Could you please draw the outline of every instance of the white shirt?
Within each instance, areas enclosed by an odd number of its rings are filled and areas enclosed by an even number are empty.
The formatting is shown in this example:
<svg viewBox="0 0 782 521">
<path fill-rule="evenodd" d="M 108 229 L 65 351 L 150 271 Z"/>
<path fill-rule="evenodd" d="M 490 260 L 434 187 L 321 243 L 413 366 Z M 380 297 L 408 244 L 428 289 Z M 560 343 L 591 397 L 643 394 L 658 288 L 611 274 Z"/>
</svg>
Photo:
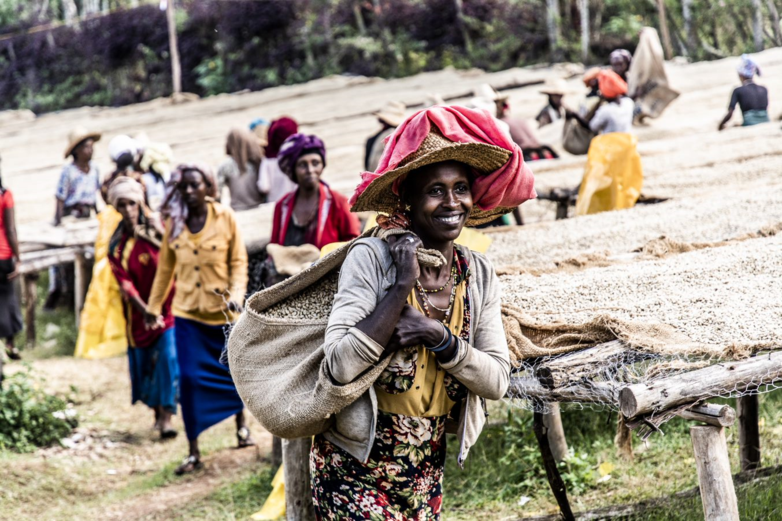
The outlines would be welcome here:
<svg viewBox="0 0 782 521">
<path fill-rule="evenodd" d="M 604 134 L 617 132 L 626 133 L 631 132 L 633 119 L 634 103 L 630 98 L 622 97 L 618 103 L 612 102 L 605 103 L 599 107 L 594 116 L 590 122 L 590 129 L 597 133 Z"/>
<path fill-rule="evenodd" d="M 141 176 L 145 187 L 147 200 L 149 207 L 153 212 L 158 212 L 165 198 L 165 192 L 166 182 L 162 179 L 150 173 L 145 173 Z"/>
</svg>

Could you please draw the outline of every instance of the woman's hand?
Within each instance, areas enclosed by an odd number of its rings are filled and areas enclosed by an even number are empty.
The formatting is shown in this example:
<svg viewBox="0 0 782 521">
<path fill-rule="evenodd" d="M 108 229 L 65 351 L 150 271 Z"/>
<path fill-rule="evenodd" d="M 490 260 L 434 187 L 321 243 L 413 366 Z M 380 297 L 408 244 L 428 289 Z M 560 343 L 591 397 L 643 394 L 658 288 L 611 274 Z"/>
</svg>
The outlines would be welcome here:
<svg viewBox="0 0 782 521">
<path fill-rule="evenodd" d="M 420 267 L 418 261 L 416 252 L 418 248 L 422 246 L 421 239 L 412 234 L 403 234 L 389 237 L 387 241 L 390 247 L 390 251 L 392 258 L 397 270 L 396 284 L 411 289 L 420 275 Z"/>
<path fill-rule="evenodd" d="M 240 304 L 233 300 L 229 300 L 227 303 L 227 307 L 228 311 L 237 313 L 241 313 L 243 310 L 242 306 Z"/>
<path fill-rule="evenodd" d="M 436 346 L 442 342 L 444 334 L 444 326 L 438 321 L 428 318 L 414 308 L 413 306 L 406 304 L 403 309 L 390 340 L 385 349 L 389 352 L 408 347 L 421 345 L 430 346 Z"/>
<path fill-rule="evenodd" d="M 147 330 L 153 329 L 152 330 L 163 328 L 165 327 L 165 323 L 164 319 L 162 315 L 157 315 L 144 311 L 144 322 Z"/>
</svg>

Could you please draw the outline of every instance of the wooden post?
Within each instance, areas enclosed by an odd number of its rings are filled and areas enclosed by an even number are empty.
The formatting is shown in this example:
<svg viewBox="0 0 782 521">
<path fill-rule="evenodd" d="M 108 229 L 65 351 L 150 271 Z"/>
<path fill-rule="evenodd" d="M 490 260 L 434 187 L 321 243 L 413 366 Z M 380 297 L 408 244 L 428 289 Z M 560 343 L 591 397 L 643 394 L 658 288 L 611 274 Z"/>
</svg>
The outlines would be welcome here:
<svg viewBox="0 0 782 521">
<path fill-rule="evenodd" d="M 559 402 L 548 403 L 549 412 L 543 414 L 542 419 L 546 432 L 550 448 L 555 461 L 559 462 L 564 460 L 567 456 L 568 452 L 568 447 L 562 423 Z"/>
<path fill-rule="evenodd" d="M 710 426 L 692 426 L 690 430 L 699 481 L 704 514 L 704 518 L 709 521 L 739 521 L 739 515 L 736 495 L 732 478 L 724 429 L 720 427 Z"/>
<path fill-rule="evenodd" d="M 314 508 L 312 503 L 309 464 L 309 455 L 312 442 L 310 438 L 283 440 L 282 450 L 284 470 L 286 505 L 286 520 L 291 521 L 311 521 L 315 519 Z"/>
<path fill-rule="evenodd" d="M 589 59 L 590 37 L 589 0 L 579 0 L 580 19 L 581 31 L 581 41 L 582 61 L 583 65 L 587 63 Z"/>
<path fill-rule="evenodd" d="M 660 24 L 660 32 L 662 37 L 662 41 L 665 53 L 665 58 L 670 60 L 673 56 L 673 51 L 665 10 L 664 0 L 657 0 L 659 22 Z"/>
<path fill-rule="evenodd" d="M 74 307 L 77 327 L 80 322 L 80 313 L 84 303 L 87 290 L 87 286 L 88 274 L 86 273 L 87 267 L 86 259 L 83 251 L 81 251 L 76 254 L 74 262 Z"/>
<path fill-rule="evenodd" d="M 272 448 L 271 461 L 272 467 L 276 469 L 281 465 L 283 460 L 282 449 L 282 439 L 276 436 L 273 436 L 272 443 Z"/>
<path fill-rule="evenodd" d="M 533 413 L 533 421 L 534 431 L 538 442 L 547 476 L 550 486 L 559 506 L 562 517 L 565 521 L 574 521 L 575 519 L 567 497 L 567 490 L 559 472 L 549 443 L 545 425 L 543 419 L 543 414 L 537 411 Z"/>
<path fill-rule="evenodd" d="M 621 458 L 627 461 L 633 460 L 634 456 L 632 440 L 632 432 L 628 426 L 627 426 L 625 417 L 620 413 L 618 415 L 617 430 L 614 442 L 617 449 L 617 455 Z"/>
<path fill-rule="evenodd" d="M 175 98 L 182 92 L 181 81 L 181 67 L 178 48 L 177 37 L 174 0 L 167 0 L 167 4 L 166 9 L 170 51 L 173 89 L 173 94 Z"/>
<path fill-rule="evenodd" d="M 739 420 L 739 438 L 741 470 L 744 471 L 754 470 L 761 467 L 760 435 L 759 430 L 759 405 L 758 394 L 748 395 L 737 398 L 737 412 Z"/>
<path fill-rule="evenodd" d="M 26 311 L 25 316 L 26 338 L 26 342 L 28 346 L 34 346 L 36 342 L 36 321 L 37 287 L 37 281 L 40 275 L 36 272 L 27 274 L 23 276 L 23 288 L 25 308 Z"/>
</svg>

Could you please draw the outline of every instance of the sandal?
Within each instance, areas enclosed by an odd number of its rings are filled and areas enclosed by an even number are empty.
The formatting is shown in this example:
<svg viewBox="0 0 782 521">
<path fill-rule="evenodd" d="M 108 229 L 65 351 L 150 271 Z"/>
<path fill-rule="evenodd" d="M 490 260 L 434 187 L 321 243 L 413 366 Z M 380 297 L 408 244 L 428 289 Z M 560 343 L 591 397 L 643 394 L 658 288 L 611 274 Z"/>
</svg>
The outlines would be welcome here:
<svg viewBox="0 0 782 521">
<path fill-rule="evenodd" d="M 6 347 L 6 353 L 10 360 L 18 361 L 22 359 L 21 354 L 19 350 L 14 346 L 12 347 Z"/>
<path fill-rule="evenodd" d="M 191 455 L 184 459 L 181 465 L 175 469 L 174 473 L 179 476 L 190 473 L 203 468 L 203 464 L 197 456 Z"/>
<path fill-rule="evenodd" d="M 162 441 L 163 440 L 167 440 L 176 438 L 178 435 L 178 431 L 172 428 L 168 428 L 170 429 L 162 429 L 160 432 Z"/>
<path fill-rule="evenodd" d="M 253 439 L 252 440 L 251 434 L 248 428 L 245 426 L 240 428 L 237 432 L 237 442 L 238 440 L 237 448 L 244 448 L 257 445 Z"/>
</svg>

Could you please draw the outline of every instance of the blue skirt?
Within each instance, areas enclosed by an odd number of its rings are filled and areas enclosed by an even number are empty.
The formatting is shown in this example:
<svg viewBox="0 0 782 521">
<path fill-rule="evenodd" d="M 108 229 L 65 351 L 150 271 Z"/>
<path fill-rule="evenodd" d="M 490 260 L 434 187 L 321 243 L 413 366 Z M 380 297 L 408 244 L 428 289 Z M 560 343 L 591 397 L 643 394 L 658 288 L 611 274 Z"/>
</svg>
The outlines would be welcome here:
<svg viewBox="0 0 782 521">
<path fill-rule="evenodd" d="M 132 395 L 132 404 L 140 401 L 152 408 L 161 406 L 172 414 L 176 413 L 179 396 L 179 381 L 180 377 L 175 344 L 175 336 L 174 329 L 170 328 L 163 333 L 157 341 L 148 347 L 142 348 L 128 347 L 128 353 Z"/>
<path fill-rule="evenodd" d="M 218 362 L 226 340 L 223 326 L 208 325 L 197 321 L 175 317 L 176 347 L 181 375 L 181 408 L 188 440 L 194 440 L 205 430 L 229 417 L 242 411 L 244 406 L 237 392 L 227 367 Z"/>
</svg>

